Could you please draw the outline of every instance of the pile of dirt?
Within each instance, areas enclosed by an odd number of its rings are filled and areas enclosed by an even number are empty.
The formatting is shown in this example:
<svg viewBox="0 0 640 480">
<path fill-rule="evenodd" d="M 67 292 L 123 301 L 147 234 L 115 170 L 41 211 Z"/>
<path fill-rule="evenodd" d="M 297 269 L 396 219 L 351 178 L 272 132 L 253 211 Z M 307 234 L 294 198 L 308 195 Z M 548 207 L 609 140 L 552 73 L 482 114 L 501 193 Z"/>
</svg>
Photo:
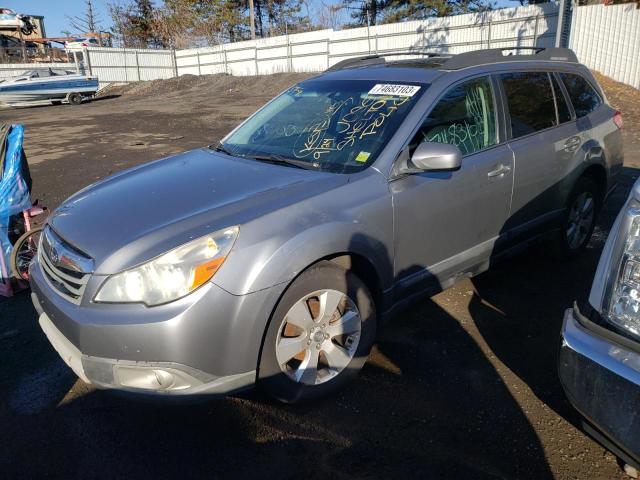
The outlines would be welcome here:
<svg viewBox="0 0 640 480">
<path fill-rule="evenodd" d="M 594 71 L 594 75 L 602 87 L 611 106 L 619 110 L 622 114 L 624 125 L 623 134 L 625 137 L 627 148 L 631 145 L 640 149 L 640 107 L 640 90 L 612 79 Z"/>
<path fill-rule="evenodd" d="M 184 75 L 173 78 L 131 83 L 126 85 L 111 85 L 101 90 L 97 96 L 109 96 L 113 95 L 126 96 L 133 96 L 140 98 L 149 96 L 168 95 L 175 96 L 196 90 L 218 92 L 233 92 L 245 90 L 254 93 L 260 92 L 266 94 L 275 95 L 295 83 L 310 77 L 310 74 L 298 73 L 281 73 L 279 74 L 252 76 L 234 76 L 223 74 L 196 76 L 198 75 Z"/>
</svg>

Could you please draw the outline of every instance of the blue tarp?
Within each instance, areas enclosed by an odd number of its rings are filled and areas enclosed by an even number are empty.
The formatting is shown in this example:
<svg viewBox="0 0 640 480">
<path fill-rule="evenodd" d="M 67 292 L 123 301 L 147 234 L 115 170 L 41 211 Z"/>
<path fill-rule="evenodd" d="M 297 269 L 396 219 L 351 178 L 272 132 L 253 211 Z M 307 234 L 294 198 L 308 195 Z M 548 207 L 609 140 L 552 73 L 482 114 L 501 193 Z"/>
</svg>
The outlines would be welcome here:
<svg viewBox="0 0 640 480">
<path fill-rule="evenodd" d="M 12 125 L 7 138 L 6 152 L 3 170 L 0 177 L 0 255 L 3 255 L 4 263 L 8 269 L 12 246 L 8 237 L 9 222 L 11 217 L 31 207 L 30 194 L 26 179 L 23 178 L 21 165 L 24 130 L 23 125 Z"/>
</svg>

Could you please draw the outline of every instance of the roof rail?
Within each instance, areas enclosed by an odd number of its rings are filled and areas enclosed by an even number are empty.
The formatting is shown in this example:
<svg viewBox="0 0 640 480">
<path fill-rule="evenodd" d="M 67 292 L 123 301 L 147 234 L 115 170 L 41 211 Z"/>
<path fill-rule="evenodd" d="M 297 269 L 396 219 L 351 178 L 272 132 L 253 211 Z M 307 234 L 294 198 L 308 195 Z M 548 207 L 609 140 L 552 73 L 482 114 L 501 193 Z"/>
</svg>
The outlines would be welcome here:
<svg viewBox="0 0 640 480">
<path fill-rule="evenodd" d="M 449 70 L 455 70 L 483 64 L 533 60 L 556 61 L 563 62 L 578 63 L 578 59 L 572 49 L 551 47 L 552 48 L 536 47 L 506 47 L 500 48 L 477 50 L 458 54 L 446 61 L 442 68 Z M 511 53 L 520 51 L 522 50 L 533 51 L 529 54 Z"/>
<path fill-rule="evenodd" d="M 560 62 L 579 63 L 575 53 L 569 48 L 521 47 L 510 47 L 478 50 L 457 54 L 452 54 L 415 50 L 394 52 L 392 51 L 381 54 L 369 55 L 342 60 L 325 71 L 333 71 L 386 63 L 385 57 L 404 56 L 425 56 L 429 58 L 441 58 L 445 60 L 440 68 L 447 70 L 456 70 L 484 64 L 533 60 L 556 61 Z M 531 53 L 525 54 L 515 53 L 522 51 L 530 51 Z"/>
<path fill-rule="evenodd" d="M 443 54 L 435 52 L 421 51 L 419 50 L 401 51 L 396 52 L 392 51 L 386 53 L 363 56 L 346 59 L 339 62 L 328 68 L 326 71 L 335 71 L 350 68 L 378 64 L 382 64 L 386 63 L 385 57 L 402 56 L 425 56 L 429 58 L 438 57 L 449 57 L 452 55 Z"/>
</svg>

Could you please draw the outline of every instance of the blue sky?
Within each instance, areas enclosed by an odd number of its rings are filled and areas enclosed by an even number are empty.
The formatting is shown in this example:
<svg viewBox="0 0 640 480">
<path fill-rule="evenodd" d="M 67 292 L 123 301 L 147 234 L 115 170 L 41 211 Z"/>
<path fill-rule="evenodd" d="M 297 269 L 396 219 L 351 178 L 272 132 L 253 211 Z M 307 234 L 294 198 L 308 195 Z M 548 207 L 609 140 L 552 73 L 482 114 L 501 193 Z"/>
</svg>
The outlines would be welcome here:
<svg viewBox="0 0 640 480">
<path fill-rule="evenodd" d="M 0 0 L 2 7 L 10 8 L 19 12 L 37 15 L 41 15 L 45 17 L 45 27 L 47 36 L 52 37 L 63 35 L 60 31 L 70 29 L 66 15 L 71 16 L 78 15 L 84 10 L 85 4 L 85 0 Z M 107 1 L 99 0 L 93 0 L 94 8 L 101 19 L 104 27 L 110 26 L 110 20 L 106 6 Z"/>
<path fill-rule="evenodd" d="M 61 36 L 63 30 L 71 30 L 66 16 L 71 16 L 80 14 L 84 10 L 85 0 L 0 0 L 1 6 L 13 9 L 22 13 L 27 13 L 44 16 L 46 32 L 49 37 Z M 103 28 L 107 29 L 110 25 L 110 19 L 106 8 L 107 0 L 94 0 L 94 8 L 101 19 Z M 516 1 L 502 0 L 497 0 L 498 6 L 508 6 L 510 7 L 519 5 Z M 160 1 L 155 1 L 156 5 L 160 4 Z"/>
</svg>

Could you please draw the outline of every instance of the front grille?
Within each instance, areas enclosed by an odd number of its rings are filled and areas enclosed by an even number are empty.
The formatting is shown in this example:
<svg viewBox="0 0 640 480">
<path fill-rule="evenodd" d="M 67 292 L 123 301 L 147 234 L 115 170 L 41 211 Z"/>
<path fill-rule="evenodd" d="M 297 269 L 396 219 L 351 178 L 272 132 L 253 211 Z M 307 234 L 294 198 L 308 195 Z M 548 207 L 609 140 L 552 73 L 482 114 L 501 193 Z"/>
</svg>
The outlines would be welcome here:
<svg viewBox="0 0 640 480">
<path fill-rule="evenodd" d="M 92 260 L 79 252 L 65 242 L 47 226 L 43 232 L 41 248 L 38 249 L 38 258 L 44 276 L 54 290 L 69 301 L 76 304 L 80 304 L 87 283 L 92 272 Z"/>
</svg>

